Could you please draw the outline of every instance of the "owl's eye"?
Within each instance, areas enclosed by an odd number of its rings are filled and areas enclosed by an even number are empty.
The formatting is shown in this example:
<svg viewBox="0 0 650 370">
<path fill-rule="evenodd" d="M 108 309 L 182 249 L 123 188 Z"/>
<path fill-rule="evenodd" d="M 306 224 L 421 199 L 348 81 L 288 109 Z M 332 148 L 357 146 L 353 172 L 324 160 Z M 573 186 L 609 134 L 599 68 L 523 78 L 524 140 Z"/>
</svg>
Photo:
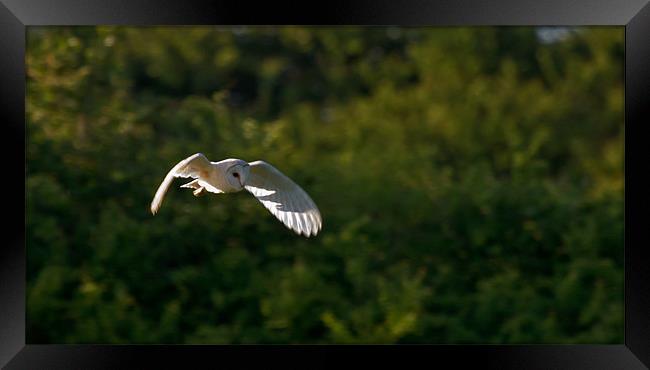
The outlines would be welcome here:
<svg viewBox="0 0 650 370">
<path fill-rule="evenodd" d="M 239 174 L 237 173 L 233 173 L 233 176 L 237 178 L 239 178 Z"/>
</svg>

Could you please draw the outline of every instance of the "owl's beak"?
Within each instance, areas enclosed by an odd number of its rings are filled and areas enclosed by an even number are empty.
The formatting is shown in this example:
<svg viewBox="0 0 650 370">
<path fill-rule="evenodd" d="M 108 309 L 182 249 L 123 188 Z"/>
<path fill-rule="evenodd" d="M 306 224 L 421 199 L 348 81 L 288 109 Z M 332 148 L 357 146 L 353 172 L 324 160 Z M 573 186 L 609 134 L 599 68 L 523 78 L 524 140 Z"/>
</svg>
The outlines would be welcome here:
<svg viewBox="0 0 650 370">
<path fill-rule="evenodd" d="M 247 164 L 243 167 L 243 171 L 241 171 L 241 174 L 237 181 L 239 181 L 241 186 L 244 187 L 247 182 L 247 181 L 249 174 L 250 168 L 248 164 Z"/>
</svg>

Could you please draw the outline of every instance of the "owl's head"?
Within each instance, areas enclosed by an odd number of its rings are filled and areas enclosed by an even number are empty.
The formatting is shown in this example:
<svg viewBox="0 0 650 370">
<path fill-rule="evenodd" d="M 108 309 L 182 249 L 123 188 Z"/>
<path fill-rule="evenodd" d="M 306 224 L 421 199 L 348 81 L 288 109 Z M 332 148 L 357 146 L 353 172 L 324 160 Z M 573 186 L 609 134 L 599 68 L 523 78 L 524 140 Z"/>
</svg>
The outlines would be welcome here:
<svg viewBox="0 0 650 370">
<path fill-rule="evenodd" d="M 247 181 L 250 174 L 250 168 L 249 164 L 245 161 L 237 159 L 233 161 L 226 171 L 226 177 L 229 184 L 234 188 L 238 190 L 242 190 Z"/>
</svg>

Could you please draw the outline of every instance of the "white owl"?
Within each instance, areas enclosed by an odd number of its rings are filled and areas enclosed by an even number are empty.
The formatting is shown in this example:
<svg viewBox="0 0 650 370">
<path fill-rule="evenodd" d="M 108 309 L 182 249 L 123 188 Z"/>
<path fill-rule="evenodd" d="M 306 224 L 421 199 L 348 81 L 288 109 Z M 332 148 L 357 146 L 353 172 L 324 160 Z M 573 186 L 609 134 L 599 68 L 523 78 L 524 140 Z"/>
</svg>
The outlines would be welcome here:
<svg viewBox="0 0 650 370">
<path fill-rule="evenodd" d="M 316 205 L 305 191 L 273 166 L 263 161 L 256 161 L 249 163 L 240 159 L 227 159 L 217 162 L 211 162 L 201 153 L 197 153 L 181 161 L 170 170 L 156 192 L 151 205 L 151 211 L 154 216 L 159 209 L 165 194 L 174 178 L 181 177 L 195 179 L 180 187 L 195 189 L 193 193 L 197 197 L 203 195 L 207 192 L 218 193 L 229 193 L 238 192 L 245 189 L 255 196 L 268 210 L 286 226 L 298 234 L 302 234 L 308 237 L 317 235 L 322 226 L 322 221 L 320 213 Z"/>
</svg>

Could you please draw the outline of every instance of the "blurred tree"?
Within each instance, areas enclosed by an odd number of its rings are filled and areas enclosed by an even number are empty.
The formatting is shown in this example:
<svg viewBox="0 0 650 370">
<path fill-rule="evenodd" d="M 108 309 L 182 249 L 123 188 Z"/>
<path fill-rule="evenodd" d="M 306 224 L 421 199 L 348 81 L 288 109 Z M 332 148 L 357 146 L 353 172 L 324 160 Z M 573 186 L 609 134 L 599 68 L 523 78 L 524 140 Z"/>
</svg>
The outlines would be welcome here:
<svg viewBox="0 0 650 370">
<path fill-rule="evenodd" d="M 623 31 L 620 27 L 568 29 L 550 42 L 530 27 L 426 28 L 370 27 L 29 27 L 28 32 L 27 81 L 27 247 L 28 258 L 27 335 L 31 343 L 621 343 L 623 339 Z M 172 189 L 155 219 L 147 212 L 152 195 L 164 175 L 177 161 L 198 151 L 214 160 L 231 157 L 275 163 L 309 192 L 324 214 L 324 230 L 314 239 L 299 238 L 280 225 L 251 195 L 195 198 L 189 192 Z"/>
</svg>

